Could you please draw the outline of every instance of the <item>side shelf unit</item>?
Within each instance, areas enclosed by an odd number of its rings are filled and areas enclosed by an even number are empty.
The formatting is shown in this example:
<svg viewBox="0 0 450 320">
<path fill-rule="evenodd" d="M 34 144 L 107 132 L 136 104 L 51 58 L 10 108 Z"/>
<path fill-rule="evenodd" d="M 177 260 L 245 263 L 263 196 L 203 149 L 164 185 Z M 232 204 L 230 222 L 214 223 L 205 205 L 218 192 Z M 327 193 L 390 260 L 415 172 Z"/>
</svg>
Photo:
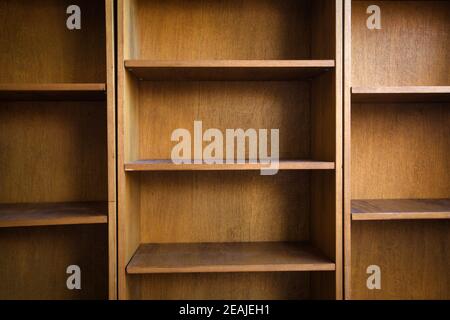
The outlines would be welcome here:
<svg viewBox="0 0 450 320">
<path fill-rule="evenodd" d="M 343 4 L 341 0 L 270 0 L 244 1 L 118 0 L 118 253 L 119 299 L 343 299 L 342 235 L 342 16 Z M 260 176 L 261 165 L 249 161 L 239 164 L 209 164 L 176 165 L 171 161 L 172 131 L 185 128 L 193 133 L 194 121 L 202 121 L 203 129 L 280 129 L 280 172 L 273 176 Z"/>
<path fill-rule="evenodd" d="M 450 58 L 450 1 L 346 1 L 344 17 L 345 34 L 344 143 L 344 160 L 345 290 L 345 299 L 450 299 Z M 369 289 L 367 283 L 369 266 L 379 266 L 381 273 L 381 288 Z M 370 30 L 366 23 L 371 11 L 367 7 L 377 5 L 381 13 L 381 29 Z"/>
<path fill-rule="evenodd" d="M 0 49 L 0 278 L 0 299 L 116 299 L 116 273 L 115 98 L 114 78 L 114 4 L 112 0 L 80 0 L 75 2 L 81 11 L 81 29 L 69 30 L 65 24 L 69 16 L 66 9 L 74 3 L 63 0 L 23 1 L 5 0 L 0 2 Z M 68 289 L 68 266 L 79 266 L 81 273 L 81 289 Z"/>
</svg>

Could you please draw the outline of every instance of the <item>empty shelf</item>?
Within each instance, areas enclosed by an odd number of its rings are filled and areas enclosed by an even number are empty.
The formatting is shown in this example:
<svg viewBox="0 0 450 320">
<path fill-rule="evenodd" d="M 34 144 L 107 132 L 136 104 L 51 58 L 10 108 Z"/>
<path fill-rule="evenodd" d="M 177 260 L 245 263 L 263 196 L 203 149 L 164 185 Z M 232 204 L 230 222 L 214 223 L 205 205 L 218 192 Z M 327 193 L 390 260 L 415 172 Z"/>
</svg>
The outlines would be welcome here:
<svg viewBox="0 0 450 320">
<path fill-rule="evenodd" d="M 68 101 L 73 100 L 106 100 L 106 85 L 102 83 L 54 83 L 52 84 L 0 84 L 0 100 L 20 101 L 24 101 L 43 100 L 41 101 L 66 100 Z"/>
<path fill-rule="evenodd" d="M 146 244 L 140 245 L 127 267 L 128 274 L 170 273 L 247 272 L 270 272 L 293 271 L 335 271 L 335 264 L 313 248 L 305 244 L 297 243 L 269 242 L 259 243 L 219 243 L 197 244 Z"/>
<path fill-rule="evenodd" d="M 352 102 L 361 103 L 375 103 L 384 102 L 388 103 L 390 102 L 394 103 L 399 102 L 450 102 L 450 86 L 407 86 L 403 87 L 352 87 Z"/>
<path fill-rule="evenodd" d="M 221 80 L 225 81 L 230 80 L 293 80 L 309 78 L 316 76 L 331 69 L 335 66 L 334 60 L 214 60 L 192 61 L 161 61 L 139 60 L 129 60 L 125 62 L 125 67 L 132 73 L 141 80 Z"/>
<path fill-rule="evenodd" d="M 103 224 L 107 223 L 108 206 L 107 202 L 79 202 L 77 203 L 61 203 L 17 204 L 0 204 L 0 227 L 18 227 L 41 226 L 64 225 L 89 224 Z"/>
<path fill-rule="evenodd" d="M 137 161 L 133 161 L 125 164 L 125 170 L 128 171 L 234 171 L 257 170 L 270 169 L 269 165 L 260 163 L 231 164 L 176 164 L 169 160 L 139 160 Z M 287 161 L 280 161 L 278 165 L 278 170 L 335 170 L 335 162 L 307 161 Z"/>
<path fill-rule="evenodd" d="M 442 199 L 438 200 L 352 200 L 352 220 L 403 220 L 412 219 L 450 219 L 450 199 Z"/>
</svg>

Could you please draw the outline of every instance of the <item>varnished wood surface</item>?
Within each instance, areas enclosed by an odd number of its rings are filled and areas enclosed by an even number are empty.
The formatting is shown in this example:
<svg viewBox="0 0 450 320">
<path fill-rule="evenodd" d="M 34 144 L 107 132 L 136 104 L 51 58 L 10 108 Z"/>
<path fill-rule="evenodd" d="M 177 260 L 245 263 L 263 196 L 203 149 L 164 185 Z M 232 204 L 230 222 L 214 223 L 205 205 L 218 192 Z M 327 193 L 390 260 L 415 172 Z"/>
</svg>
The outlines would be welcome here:
<svg viewBox="0 0 450 320">
<path fill-rule="evenodd" d="M 108 211 L 106 202 L 84 202 L 79 203 L 49 203 L 45 204 L 41 203 L 30 204 L 0 204 L 0 228 L 9 227 L 47 226 L 52 225 L 98 224 L 108 223 Z"/>
<path fill-rule="evenodd" d="M 352 30 L 351 34 L 352 42 L 352 86 L 448 86 L 450 82 L 450 1 L 353 1 L 352 8 Z M 382 30 L 369 30 L 366 25 L 369 16 L 366 11 L 370 5 L 378 5 L 381 10 Z"/>
<path fill-rule="evenodd" d="M 352 228 L 352 299 L 375 299 L 380 300 L 385 299 L 394 300 L 407 299 L 441 299 L 446 300 L 450 299 L 450 275 L 449 271 L 450 265 L 450 220 L 429 220 L 427 221 L 353 221 Z M 371 276 L 367 272 L 367 268 L 372 265 L 378 265 L 381 270 L 381 290 L 369 290 L 367 286 L 367 279 Z"/>
<path fill-rule="evenodd" d="M 335 271 L 335 264 L 315 249 L 305 244 L 287 243 L 262 242 L 260 243 L 215 243 L 193 244 L 144 244 L 139 247 L 127 267 L 127 273 L 132 274 L 163 273 L 243 272 L 266 272 L 289 271 Z"/>
<path fill-rule="evenodd" d="M 0 84 L 0 100 L 17 101 L 34 101 L 41 100 L 45 101 L 54 100 L 58 101 L 87 100 L 106 100 L 106 85 L 101 83 L 53 83 L 43 84 L 35 83 L 33 84 Z"/>
<path fill-rule="evenodd" d="M 425 102 L 450 102 L 450 86 L 406 86 L 402 87 L 352 87 L 352 101 L 355 103 L 380 103 L 387 102 L 385 103 L 408 102 L 412 103 Z"/>
<path fill-rule="evenodd" d="M 136 50 L 134 58 L 144 59 L 169 60 L 241 59 L 250 60 L 276 60 L 307 59 L 311 58 L 311 22 L 312 18 L 310 1 L 300 0 L 279 1 L 273 0 L 252 0 L 248 1 L 224 0 L 217 1 L 197 0 L 189 2 L 177 0 L 159 1 L 137 0 L 135 4 L 133 19 L 133 33 L 127 36 L 133 38 Z"/>
<path fill-rule="evenodd" d="M 277 272 L 273 273 L 259 272 L 252 272 L 248 273 L 205 273 L 183 274 L 163 274 L 129 275 L 130 281 L 137 280 L 140 285 L 134 285 L 140 289 L 130 298 L 135 299 L 164 300 L 207 300 L 211 299 L 216 300 L 301 300 L 319 298 L 311 291 L 311 285 L 315 283 L 313 277 L 314 274 L 329 274 L 333 272 Z"/>
<path fill-rule="evenodd" d="M 335 64 L 334 60 L 211 60 L 189 61 L 164 61 L 142 60 L 129 60 L 125 62 L 125 67 L 140 80 L 245 80 L 296 80 L 300 79 L 311 78 L 334 68 Z"/>
<path fill-rule="evenodd" d="M 207 163 L 199 164 L 176 164 L 171 160 L 139 160 L 131 162 L 125 164 L 125 170 L 128 171 L 233 171 L 256 170 L 262 170 L 272 168 L 271 165 L 255 162 L 257 163 L 250 163 L 247 159 L 243 165 L 238 163 L 232 164 L 205 164 Z M 276 165 L 279 170 L 331 170 L 335 169 L 335 164 L 332 162 L 310 161 L 305 160 L 291 161 L 282 160 L 272 165 L 274 169 Z"/>
<path fill-rule="evenodd" d="M 1 228 L 0 233 L 0 299 L 5 300 L 23 299 L 42 300 L 57 300 L 61 299 L 76 300 L 96 299 L 103 300 L 108 298 L 108 256 L 107 227 L 104 223 L 99 225 L 83 225 L 19 228 Z M 67 268 L 72 265 L 78 265 L 81 270 L 81 290 L 68 290 L 66 282 L 69 276 L 66 272 Z"/>
<path fill-rule="evenodd" d="M 436 219 L 450 219 L 450 199 L 386 199 L 382 200 L 352 200 L 352 220 L 391 220 Z"/>
<path fill-rule="evenodd" d="M 0 18 L 2 22 L 0 30 L 0 64 L 1 68 L 0 83 L 106 83 L 105 19 L 104 21 L 105 1 L 80 0 L 75 4 L 80 7 L 82 14 L 82 26 L 80 30 L 69 30 L 66 26 L 66 21 L 69 16 L 66 12 L 67 8 L 74 3 L 69 0 L 44 0 L 37 2 L 26 0 L 2 0 L 0 4 Z"/>
</svg>

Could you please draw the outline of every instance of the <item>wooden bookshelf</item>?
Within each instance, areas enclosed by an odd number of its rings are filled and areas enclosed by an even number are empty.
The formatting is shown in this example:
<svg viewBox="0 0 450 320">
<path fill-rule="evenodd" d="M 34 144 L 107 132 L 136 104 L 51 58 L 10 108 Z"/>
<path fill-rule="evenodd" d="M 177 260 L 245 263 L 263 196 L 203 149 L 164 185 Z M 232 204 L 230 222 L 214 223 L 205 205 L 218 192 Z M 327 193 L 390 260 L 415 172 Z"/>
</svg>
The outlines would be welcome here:
<svg viewBox="0 0 450 320">
<path fill-rule="evenodd" d="M 22 227 L 41 226 L 64 225 L 89 224 L 106 224 L 108 215 L 108 207 L 106 202 L 87 202 L 83 203 L 50 203 L 44 204 L 40 203 L 36 204 L 0 204 L 0 228 L 11 227 Z"/>
<path fill-rule="evenodd" d="M 288 243 L 264 242 L 262 243 L 216 243 L 194 244 L 146 244 L 140 245 L 127 267 L 127 274 L 177 273 L 217 273 L 240 272 L 272 272 L 317 271 L 335 271 L 335 264 L 307 244 L 295 243 Z"/>
<path fill-rule="evenodd" d="M 333 69 L 335 65 L 334 60 L 229 60 L 211 60 L 189 61 L 163 61 L 141 60 L 129 60 L 125 62 L 125 67 L 140 80 L 217 80 L 296 80 L 314 77 Z"/>
<path fill-rule="evenodd" d="M 237 2 L 233 0 L 192 2 L 175 0 L 164 1 L 120 0 L 118 4 L 118 219 L 118 275 L 119 299 L 342 299 L 342 211 L 340 206 L 342 191 L 342 99 L 341 95 L 342 69 L 342 1 L 319 0 L 281 1 L 270 0 Z M 202 121 L 204 129 L 280 129 L 279 172 L 272 176 L 262 176 L 259 171 L 266 165 L 250 163 L 248 153 L 243 164 L 175 164 L 170 161 L 174 142 L 169 138 L 177 128 L 192 129 L 194 121 Z"/>
<path fill-rule="evenodd" d="M 449 137 L 450 133 L 450 77 L 449 48 L 446 44 L 450 28 L 450 1 L 356 1 L 346 0 L 344 18 L 345 51 L 344 94 L 344 215 L 345 299 L 433 299 L 444 300 L 450 298 L 449 276 L 450 256 L 445 249 L 450 243 L 449 233 L 450 163 Z M 371 265 L 379 266 L 382 273 L 382 288 L 371 290 L 365 285 L 369 275 L 367 269 Z M 367 28 L 368 8 L 375 4 L 381 9 L 382 23 L 381 29 L 372 29 Z"/>
<path fill-rule="evenodd" d="M 70 31 L 66 26 L 68 1 L 48 0 L 29 2 L 6 0 L 0 3 L 0 19 L 2 23 L 0 35 L 0 144 L 0 245 L 2 252 L 0 259 L 0 300 L 28 299 L 49 300 L 58 299 L 115 299 L 117 295 L 116 280 L 115 130 L 114 43 L 114 4 L 112 0 L 76 1 L 82 12 L 82 29 Z M 82 270 L 81 290 L 68 290 L 66 283 L 69 276 L 66 272 L 69 265 L 78 265 Z"/>
<path fill-rule="evenodd" d="M 352 200 L 352 220 L 362 221 L 379 220 L 413 220 L 450 219 L 450 199 L 432 199 L 428 200 L 422 199 L 395 199 L 389 200 Z"/>
<path fill-rule="evenodd" d="M 54 100 L 65 101 L 73 101 L 106 100 L 106 85 L 103 83 L 49 83 L 43 84 L 35 83 L 25 84 L 20 83 L 16 84 L 0 84 L 0 100 L 19 101 Z"/>
<path fill-rule="evenodd" d="M 269 164 L 249 162 L 247 159 L 243 164 L 236 163 L 230 164 L 222 163 L 224 164 L 209 164 L 206 162 L 199 164 L 192 163 L 190 164 L 177 164 L 170 160 L 141 160 L 137 161 L 133 161 L 125 164 L 125 170 L 128 171 L 236 171 L 259 170 L 270 169 L 271 165 Z M 281 161 L 277 163 L 279 170 L 335 170 L 335 162 L 307 161 Z"/>
</svg>

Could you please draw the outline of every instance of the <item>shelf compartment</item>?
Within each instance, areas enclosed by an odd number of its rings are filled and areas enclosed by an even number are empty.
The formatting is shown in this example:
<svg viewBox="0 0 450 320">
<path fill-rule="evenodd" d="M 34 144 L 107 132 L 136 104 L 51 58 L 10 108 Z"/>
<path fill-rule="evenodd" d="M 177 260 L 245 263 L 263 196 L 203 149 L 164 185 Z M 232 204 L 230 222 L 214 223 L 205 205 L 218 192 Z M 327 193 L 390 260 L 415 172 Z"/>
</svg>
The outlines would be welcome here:
<svg viewBox="0 0 450 320">
<path fill-rule="evenodd" d="M 450 102 L 450 86 L 404 86 L 400 87 L 352 87 L 352 102 L 357 103 L 379 103 L 388 102 L 392 103 L 403 102 L 409 102 L 413 103 L 417 102 Z"/>
<path fill-rule="evenodd" d="M 190 61 L 162 61 L 140 60 L 129 60 L 125 62 L 125 67 L 140 80 L 198 80 L 209 81 L 220 80 L 224 81 L 239 80 L 294 80 L 305 79 L 317 76 L 334 68 L 335 64 L 335 60 L 212 60 Z"/>
<path fill-rule="evenodd" d="M 0 228 L 15 227 L 47 226 L 58 225 L 98 224 L 106 224 L 108 208 L 107 202 L 74 202 L 70 203 L 47 203 L 37 204 L 33 203 L 25 204 L 0 204 Z"/>
<path fill-rule="evenodd" d="M 423 200 L 403 199 L 394 199 L 390 200 L 352 200 L 352 220 L 362 221 L 377 220 L 409 220 L 446 219 L 450 219 L 450 199 Z"/>
<path fill-rule="evenodd" d="M 36 100 L 45 101 L 69 101 L 74 100 L 76 101 L 91 100 L 97 101 L 106 99 L 106 85 L 103 83 L 53 83 L 39 84 L 0 84 L 0 100 L 13 101 L 32 101 Z"/>
<path fill-rule="evenodd" d="M 177 273 L 213 273 L 236 272 L 262 272 L 315 271 L 335 271 L 335 264 L 310 246 L 302 243 L 263 242 L 259 243 L 216 243 L 194 244 L 146 244 L 140 245 L 127 267 L 127 274 Z"/>
<path fill-rule="evenodd" d="M 244 164 L 176 164 L 169 160 L 139 160 L 126 163 L 125 168 L 126 171 L 248 171 L 269 169 L 271 167 L 267 164 L 255 163 L 249 163 L 248 161 Z M 279 170 L 335 170 L 335 162 L 313 161 L 288 161 L 279 161 Z"/>
</svg>

